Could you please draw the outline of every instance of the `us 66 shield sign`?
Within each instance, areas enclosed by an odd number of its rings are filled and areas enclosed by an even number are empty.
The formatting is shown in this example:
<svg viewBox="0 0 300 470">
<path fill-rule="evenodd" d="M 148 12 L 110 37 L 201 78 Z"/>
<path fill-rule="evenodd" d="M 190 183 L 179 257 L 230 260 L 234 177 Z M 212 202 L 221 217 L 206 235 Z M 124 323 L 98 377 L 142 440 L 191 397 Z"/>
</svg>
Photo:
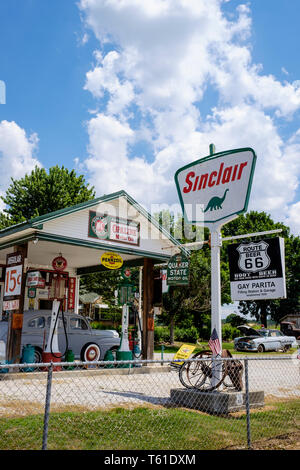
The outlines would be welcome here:
<svg viewBox="0 0 300 470">
<path fill-rule="evenodd" d="M 266 239 L 254 242 L 244 243 L 229 245 L 228 249 L 230 273 L 231 297 L 232 301 L 247 300 L 256 300 L 286 298 L 285 272 L 284 255 L 284 238 L 274 238 L 272 239 Z"/>
</svg>

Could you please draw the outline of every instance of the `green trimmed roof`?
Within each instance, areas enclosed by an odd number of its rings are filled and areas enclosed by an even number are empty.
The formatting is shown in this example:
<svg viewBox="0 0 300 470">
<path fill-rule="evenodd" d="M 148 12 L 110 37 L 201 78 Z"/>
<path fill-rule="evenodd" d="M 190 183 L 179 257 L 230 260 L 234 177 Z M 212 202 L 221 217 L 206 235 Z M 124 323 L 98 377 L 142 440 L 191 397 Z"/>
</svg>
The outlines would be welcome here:
<svg viewBox="0 0 300 470">
<path fill-rule="evenodd" d="M 187 250 L 165 229 L 139 204 L 125 191 L 122 190 L 117 192 L 107 195 L 72 206 L 65 208 L 43 215 L 31 219 L 0 230 L 0 239 L 18 232 L 22 232 L 28 229 L 42 230 L 45 222 L 68 215 L 93 206 L 102 202 L 107 202 L 124 196 L 127 199 L 128 203 L 135 207 L 137 211 L 144 215 L 146 219 L 159 229 L 162 234 L 166 236 L 173 244 L 177 246 L 187 255 L 189 255 L 189 251 Z"/>
</svg>

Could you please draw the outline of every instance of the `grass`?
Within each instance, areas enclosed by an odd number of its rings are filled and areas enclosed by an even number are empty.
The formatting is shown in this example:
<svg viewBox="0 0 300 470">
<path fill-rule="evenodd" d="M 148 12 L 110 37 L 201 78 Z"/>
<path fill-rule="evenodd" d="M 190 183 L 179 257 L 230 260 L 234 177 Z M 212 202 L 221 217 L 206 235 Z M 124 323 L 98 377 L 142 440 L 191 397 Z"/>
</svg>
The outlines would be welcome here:
<svg viewBox="0 0 300 470">
<path fill-rule="evenodd" d="M 48 450 L 174 450 L 178 449 L 193 450 L 210 450 L 223 449 L 235 446 L 245 447 L 247 442 L 245 413 L 238 413 L 229 417 L 213 416 L 196 411 L 174 408 L 143 408 L 139 407 L 131 410 L 120 408 L 108 411 L 51 413 L 49 423 Z M 276 437 L 284 432 L 287 436 L 299 430 L 300 400 L 273 404 L 266 409 L 251 411 L 251 430 L 253 442 Z M 6 419 L 0 419 L 0 450 L 40 450 L 42 445 L 43 415 Z M 298 416 L 298 427 L 295 417 Z"/>
<path fill-rule="evenodd" d="M 246 356 L 251 357 L 258 357 L 264 356 L 262 357 L 273 355 L 271 356 L 281 355 L 279 356 L 286 355 L 290 355 L 298 349 L 292 347 L 288 352 L 278 351 L 269 351 L 262 353 L 258 353 L 249 351 L 243 352 L 245 351 L 235 351 L 233 342 L 223 342 L 222 345 L 223 349 L 228 349 L 232 355 Z M 196 346 L 195 350 L 194 350 L 193 354 L 201 350 L 209 350 L 209 346 L 208 346 L 207 342 L 202 342 L 197 344 L 178 342 L 176 342 L 172 345 L 164 345 L 164 353 L 176 353 L 182 344 L 187 344 Z M 154 352 L 161 353 L 161 345 L 155 344 L 154 348 Z"/>
</svg>

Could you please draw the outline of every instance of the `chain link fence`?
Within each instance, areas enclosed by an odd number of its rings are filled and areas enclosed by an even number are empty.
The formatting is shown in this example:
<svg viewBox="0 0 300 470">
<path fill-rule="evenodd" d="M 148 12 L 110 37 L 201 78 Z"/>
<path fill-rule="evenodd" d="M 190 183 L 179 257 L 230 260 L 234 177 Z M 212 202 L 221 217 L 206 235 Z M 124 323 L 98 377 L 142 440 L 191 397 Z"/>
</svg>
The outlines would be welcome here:
<svg viewBox="0 0 300 470">
<path fill-rule="evenodd" d="M 300 449 L 300 360 L 295 356 L 239 358 L 236 379 L 229 372 L 237 363 L 236 358 L 222 360 L 220 364 L 201 359 L 184 361 L 183 365 L 171 363 L 170 360 L 86 363 L 82 362 L 39 364 L 12 364 L 0 365 L 0 450 L 37 450 L 41 449 L 58 450 L 161 450 L 274 449 Z M 218 387 L 211 390 L 213 383 L 218 383 Z M 219 380 L 214 382 L 215 370 Z"/>
</svg>

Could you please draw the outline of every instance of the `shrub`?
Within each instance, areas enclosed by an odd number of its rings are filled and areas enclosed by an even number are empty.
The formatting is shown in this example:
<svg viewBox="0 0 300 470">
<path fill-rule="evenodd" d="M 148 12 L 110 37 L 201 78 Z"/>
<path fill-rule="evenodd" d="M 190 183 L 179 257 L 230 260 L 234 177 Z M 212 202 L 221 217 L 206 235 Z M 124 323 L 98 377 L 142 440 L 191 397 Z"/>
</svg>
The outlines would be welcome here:
<svg viewBox="0 0 300 470">
<path fill-rule="evenodd" d="M 222 340 L 225 341 L 230 341 L 237 337 L 241 335 L 240 331 L 236 328 L 232 326 L 228 323 L 227 323 L 223 325 L 222 330 Z"/>
<path fill-rule="evenodd" d="M 180 328 L 176 327 L 175 330 L 174 334 L 175 340 L 179 341 L 192 343 L 196 343 L 199 337 L 199 334 L 197 329 L 194 325 L 189 328 Z"/>
<path fill-rule="evenodd" d="M 157 343 L 166 342 L 170 341 L 170 332 L 168 327 L 158 326 L 154 328 L 154 342 Z"/>
</svg>

